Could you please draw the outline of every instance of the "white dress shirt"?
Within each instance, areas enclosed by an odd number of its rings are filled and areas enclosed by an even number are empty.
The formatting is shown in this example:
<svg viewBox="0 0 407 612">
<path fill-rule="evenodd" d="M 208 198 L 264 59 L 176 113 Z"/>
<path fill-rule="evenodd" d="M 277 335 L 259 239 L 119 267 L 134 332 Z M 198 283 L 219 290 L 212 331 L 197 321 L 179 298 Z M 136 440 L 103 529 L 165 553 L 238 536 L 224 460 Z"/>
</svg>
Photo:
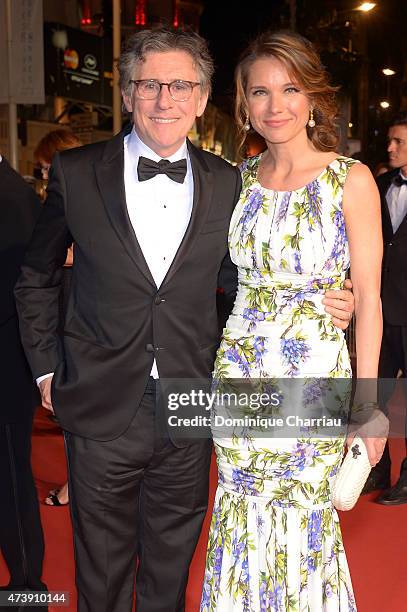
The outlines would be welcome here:
<svg viewBox="0 0 407 612">
<path fill-rule="evenodd" d="M 157 288 L 160 287 L 173 261 L 187 229 L 191 217 L 193 201 L 193 177 L 186 142 L 172 155 L 167 158 L 171 163 L 183 158 L 187 158 L 187 173 L 183 183 L 177 183 L 164 174 L 159 174 L 148 180 L 139 182 L 137 172 L 137 166 L 140 155 L 157 162 L 162 158 L 141 141 L 134 129 L 124 140 L 124 178 L 127 209 L 136 236 Z M 154 378 L 159 377 L 155 359 L 151 373 Z"/>
<path fill-rule="evenodd" d="M 147 264 L 158 289 L 164 279 L 184 236 L 191 217 L 193 198 L 193 184 L 192 171 L 187 150 L 186 142 L 171 156 L 167 158 L 170 162 L 178 161 L 183 158 L 187 158 L 187 173 L 183 183 L 177 183 L 164 174 L 158 174 L 153 178 L 145 181 L 139 182 L 137 174 L 137 166 L 140 155 L 146 157 L 154 161 L 158 162 L 161 158 L 141 141 L 134 130 L 124 140 L 124 178 L 127 208 L 133 228 Z"/>
<path fill-rule="evenodd" d="M 162 158 L 142 142 L 134 129 L 124 139 L 124 178 L 127 209 L 131 223 L 147 264 L 157 287 L 160 287 L 173 261 L 187 229 L 191 217 L 193 202 L 193 176 L 186 141 L 182 145 L 174 154 L 167 158 L 171 163 L 186 157 L 187 163 L 187 173 L 183 183 L 177 183 L 164 174 L 159 174 L 148 180 L 140 182 L 137 173 L 138 157 L 143 156 L 157 162 Z M 155 359 L 150 373 L 154 378 L 158 378 L 158 370 Z M 37 384 L 53 374 L 49 373 L 37 378 Z"/>
<path fill-rule="evenodd" d="M 407 185 L 398 186 L 392 182 L 386 194 L 386 199 L 394 233 L 396 232 L 407 213 Z M 400 177 L 406 181 L 407 179 L 400 171 Z"/>
</svg>

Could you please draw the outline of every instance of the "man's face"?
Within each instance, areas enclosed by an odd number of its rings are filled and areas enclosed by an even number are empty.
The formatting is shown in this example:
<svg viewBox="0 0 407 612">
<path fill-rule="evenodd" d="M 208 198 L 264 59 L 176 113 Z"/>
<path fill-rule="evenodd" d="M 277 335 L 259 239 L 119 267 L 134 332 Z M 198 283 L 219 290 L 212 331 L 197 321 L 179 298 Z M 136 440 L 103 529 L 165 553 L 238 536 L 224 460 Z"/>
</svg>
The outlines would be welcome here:
<svg viewBox="0 0 407 612">
<path fill-rule="evenodd" d="M 393 168 L 401 168 L 404 175 L 407 175 L 407 126 L 403 125 L 398 125 L 390 127 L 388 135 L 388 146 L 387 150 L 389 155 L 389 165 Z"/>
<path fill-rule="evenodd" d="M 203 91 L 200 85 L 193 88 L 191 96 L 188 100 L 180 102 L 172 99 L 168 87 L 164 85 L 156 99 L 142 99 L 138 97 L 134 83 L 128 96 L 122 91 L 125 108 L 131 113 L 136 131 L 141 140 L 156 153 L 161 157 L 168 157 L 177 151 L 184 141 L 197 116 L 201 116 L 205 109 L 209 93 Z M 199 75 L 192 58 L 187 52 L 179 50 L 164 52 L 151 52 L 146 55 L 145 61 L 137 63 L 133 77 L 134 80 L 151 79 L 166 83 L 179 80 L 195 82 L 199 81 Z"/>
</svg>

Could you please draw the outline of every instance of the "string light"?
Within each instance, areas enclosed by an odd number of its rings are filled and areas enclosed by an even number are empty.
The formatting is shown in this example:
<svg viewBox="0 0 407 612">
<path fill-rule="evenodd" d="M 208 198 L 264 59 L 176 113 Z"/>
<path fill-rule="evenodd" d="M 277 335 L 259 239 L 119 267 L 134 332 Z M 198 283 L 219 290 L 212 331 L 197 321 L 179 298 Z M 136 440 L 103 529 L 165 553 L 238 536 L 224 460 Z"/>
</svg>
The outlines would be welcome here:
<svg viewBox="0 0 407 612">
<path fill-rule="evenodd" d="M 372 10 L 376 5 L 376 3 L 368 2 L 364 2 L 358 6 L 356 10 L 358 10 L 364 12 L 368 12 Z"/>
</svg>

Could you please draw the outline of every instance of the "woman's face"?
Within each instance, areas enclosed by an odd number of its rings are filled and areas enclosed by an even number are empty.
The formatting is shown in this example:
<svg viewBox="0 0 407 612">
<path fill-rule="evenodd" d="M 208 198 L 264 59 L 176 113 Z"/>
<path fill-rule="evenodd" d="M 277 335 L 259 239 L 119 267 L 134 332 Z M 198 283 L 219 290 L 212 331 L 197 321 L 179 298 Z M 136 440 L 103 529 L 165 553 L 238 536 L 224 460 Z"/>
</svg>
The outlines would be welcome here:
<svg viewBox="0 0 407 612">
<path fill-rule="evenodd" d="M 45 160 L 40 160 L 39 164 L 42 176 L 42 178 L 44 181 L 48 180 L 49 176 L 49 171 L 51 164 L 44 161 Z"/>
<path fill-rule="evenodd" d="M 267 142 L 279 144 L 289 142 L 296 139 L 300 135 L 306 135 L 306 125 L 309 119 L 310 103 L 308 96 L 302 91 L 300 86 L 289 75 L 283 63 L 272 57 L 263 57 L 255 61 L 249 69 L 246 92 L 250 121 L 254 129 L 265 138 Z"/>
</svg>

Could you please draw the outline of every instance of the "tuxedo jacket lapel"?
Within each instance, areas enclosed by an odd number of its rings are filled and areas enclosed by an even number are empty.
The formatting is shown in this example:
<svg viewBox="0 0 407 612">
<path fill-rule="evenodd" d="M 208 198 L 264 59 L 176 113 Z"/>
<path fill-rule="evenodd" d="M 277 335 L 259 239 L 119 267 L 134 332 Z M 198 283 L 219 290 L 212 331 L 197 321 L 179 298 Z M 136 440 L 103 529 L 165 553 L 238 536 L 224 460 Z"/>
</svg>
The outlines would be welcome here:
<svg viewBox="0 0 407 612">
<path fill-rule="evenodd" d="M 213 175 L 209 169 L 200 151 L 187 140 L 188 151 L 190 158 L 193 176 L 194 188 L 193 204 L 191 218 L 181 244 L 162 284 L 163 285 L 168 283 L 177 271 L 193 245 L 206 219 L 208 214 L 213 191 Z"/>
<path fill-rule="evenodd" d="M 140 271 L 153 286 L 156 287 L 155 283 L 138 242 L 129 217 L 126 203 L 124 179 L 124 156 L 123 139 L 127 132 L 122 132 L 111 140 L 107 142 L 105 152 L 101 161 L 95 162 L 95 171 L 98 185 L 106 210 L 107 214 L 114 229 L 131 258 Z"/>
<path fill-rule="evenodd" d="M 386 197 L 388 189 L 389 189 L 392 183 L 393 177 L 397 175 L 398 171 L 399 170 L 395 170 L 385 174 L 381 180 L 378 180 L 379 189 L 381 198 L 382 217 L 383 235 L 385 241 L 390 240 L 393 235 L 393 229 L 390 215 Z"/>
<path fill-rule="evenodd" d="M 394 231 L 394 236 L 398 236 L 399 237 L 404 235 L 407 234 L 407 215 L 405 215 L 396 231 L 395 233 Z M 399 174 L 399 170 L 397 169 L 393 174 L 393 178 Z M 389 185 L 389 187 L 391 183 L 390 181 Z"/>
<path fill-rule="evenodd" d="M 407 215 L 405 215 L 399 226 L 394 234 L 394 236 L 398 236 L 398 237 L 402 235 L 407 234 Z"/>
</svg>

